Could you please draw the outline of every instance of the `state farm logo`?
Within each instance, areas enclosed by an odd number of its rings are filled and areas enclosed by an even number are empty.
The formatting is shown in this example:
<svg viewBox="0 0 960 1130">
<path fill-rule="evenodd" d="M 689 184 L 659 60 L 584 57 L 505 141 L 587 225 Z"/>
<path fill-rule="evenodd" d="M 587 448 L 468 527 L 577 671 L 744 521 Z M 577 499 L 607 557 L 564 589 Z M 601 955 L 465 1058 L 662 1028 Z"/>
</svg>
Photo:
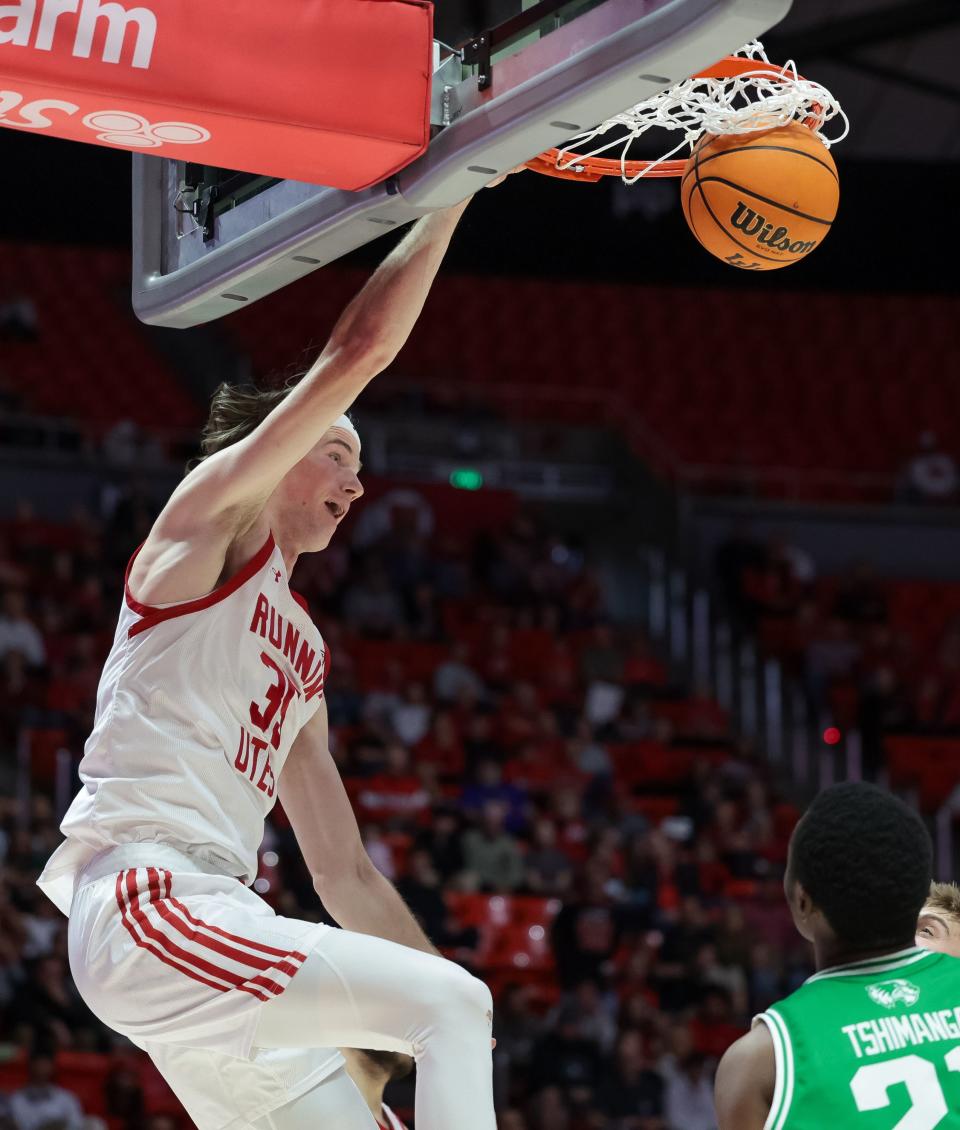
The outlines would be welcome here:
<svg viewBox="0 0 960 1130">
<path fill-rule="evenodd" d="M 95 133 L 97 141 L 133 149 L 156 149 L 165 144 L 188 145 L 200 144 L 210 140 L 211 134 L 209 130 L 195 123 L 176 121 L 165 121 L 152 124 L 140 114 L 122 109 L 105 109 L 88 113 L 81 119 L 84 126 Z M 82 110 L 79 105 L 65 100 L 52 98 L 24 102 L 22 95 L 14 91 L 0 90 L 0 125 L 25 130 L 42 130 L 56 128 L 59 124 L 52 115 L 75 116 Z"/>
<path fill-rule="evenodd" d="M 66 47 L 71 36 L 70 51 L 75 58 L 91 59 L 98 27 L 102 28 L 101 61 L 117 65 L 125 61 L 134 68 L 146 69 L 150 67 L 158 30 L 157 15 L 150 9 L 143 6 L 128 9 L 113 0 L 55 0 L 21 0 L 0 7 L 0 45 L 18 46 L 48 52 L 62 45 Z"/>
<path fill-rule="evenodd" d="M 128 111 L 110 110 L 88 114 L 83 119 L 83 124 L 92 130 L 97 131 L 97 141 L 126 147 L 147 148 L 159 148 L 164 142 L 178 144 L 198 144 L 210 140 L 211 134 L 207 129 L 193 123 L 166 121 L 152 125 L 140 115 Z"/>
</svg>

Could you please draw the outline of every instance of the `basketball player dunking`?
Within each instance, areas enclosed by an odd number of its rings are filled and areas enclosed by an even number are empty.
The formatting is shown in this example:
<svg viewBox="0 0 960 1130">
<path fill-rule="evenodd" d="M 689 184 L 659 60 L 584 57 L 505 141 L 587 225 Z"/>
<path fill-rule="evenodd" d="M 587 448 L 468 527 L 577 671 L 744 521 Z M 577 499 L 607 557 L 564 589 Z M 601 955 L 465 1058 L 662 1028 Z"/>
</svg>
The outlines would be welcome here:
<svg viewBox="0 0 960 1130">
<path fill-rule="evenodd" d="M 116 635 L 100 681 L 94 727 L 80 769 L 83 786 L 62 823 L 66 838 L 38 882 L 68 916 L 70 965 L 82 998 L 103 1021 L 149 1053 L 200 1129 L 377 1130 L 374 1117 L 345 1070 L 338 1046 L 411 1054 L 418 1065 L 417 1130 L 493 1130 L 490 993 L 484 984 L 437 954 L 391 885 L 371 865 L 330 752 L 323 687 L 329 663 L 325 644 L 287 581 L 300 554 L 324 550 L 350 506 L 360 497 L 360 438 L 345 412 L 368 382 L 392 362 L 419 314 L 465 203 L 418 221 L 342 314 L 317 362 L 296 386 L 270 395 L 220 388 L 205 431 L 204 459 L 177 487 L 130 566 Z M 265 816 L 280 797 L 323 903 L 342 929 L 279 917 L 251 889 Z"/>
<path fill-rule="evenodd" d="M 821 793 L 798 824 L 790 845 L 785 883 L 788 902 L 798 931 L 813 944 L 817 973 L 795 992 L 756 1018 L 751 1032 L 732 1045 L 721 1060 L 716 1079 L 716 1106 L 720 1130 L 897 1130 L 960 1130 L 960 960 L 916 947 L 913 939 L 930 885 L 933 846 L 920 817 L 892 795 L 866 784 L 843 784 Z"/>
</svg>

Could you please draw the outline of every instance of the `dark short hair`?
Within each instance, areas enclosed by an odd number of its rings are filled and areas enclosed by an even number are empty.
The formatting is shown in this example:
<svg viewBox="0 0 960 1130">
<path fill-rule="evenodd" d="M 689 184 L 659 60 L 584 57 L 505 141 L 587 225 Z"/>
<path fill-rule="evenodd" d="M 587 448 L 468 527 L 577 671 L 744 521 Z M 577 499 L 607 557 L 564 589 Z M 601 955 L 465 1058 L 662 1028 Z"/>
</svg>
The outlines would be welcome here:
<svg viewBox="0 0 960 1130">
<path fill-rule="evenodd" d="M 867 783 L 843 783 L 818 794 L 795 829 L 790 848 L 790 878 L 801 884 L 841 941 L 851 946 L 880 947 L 912 944 L 918 915 L 927 897 L 932 877 L 933 851 L 930 834 L 918 813 L 892 794 Z"/>
</svg>

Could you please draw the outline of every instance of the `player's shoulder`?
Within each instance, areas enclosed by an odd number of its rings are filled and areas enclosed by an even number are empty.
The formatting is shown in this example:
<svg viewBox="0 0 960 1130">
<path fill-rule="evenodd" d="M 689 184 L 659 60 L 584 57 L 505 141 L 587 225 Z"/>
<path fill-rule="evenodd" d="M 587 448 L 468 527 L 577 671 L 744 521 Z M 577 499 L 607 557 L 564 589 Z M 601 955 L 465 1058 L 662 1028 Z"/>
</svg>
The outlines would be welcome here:
<svg viewBox="0 0 960 1130">
<path fill-rule="evenodd" d="M 908 978 L 937 979 L 953 972 L 949 963 L 956 960 L 943 954 L 914 946 L 894 953 L 878 957 L 830 967 L 815 973 L 799 989 L 807 996 L 828 991 L 833 987 L 850 986 L 862 986 L 870 982 Z"/>
<path fill-rule="evenodd" d="M 777 1083 L 777 1063 L 773 1031 L 768 1021 L 754 1022 L 750 1031 L 732 1044 L 723 1055 L 718 1066 L 715 1085 L 716 1112 L 720 1130 L 762 1130 L 770 1111 Z M 767 1019 L 769 1012 L 762 1015 Z"/>
</svg>

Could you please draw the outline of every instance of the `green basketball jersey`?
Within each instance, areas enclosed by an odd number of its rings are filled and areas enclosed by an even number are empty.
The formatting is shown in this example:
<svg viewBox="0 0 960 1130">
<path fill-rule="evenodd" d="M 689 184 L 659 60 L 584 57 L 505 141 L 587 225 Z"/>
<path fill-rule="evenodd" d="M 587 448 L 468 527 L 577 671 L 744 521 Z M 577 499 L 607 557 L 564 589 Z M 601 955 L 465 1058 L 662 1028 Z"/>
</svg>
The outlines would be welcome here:
<svg viewBox="0 0 960 1130">
<path fill-rule="evenodd" d="M 768 1027 L 775 1048 L 777 1085 L 765 1130 L 960 1130 L 960 960 L 913 948 L 880 958 L 824 970 L 756 1019 Z"/>
</svg>

